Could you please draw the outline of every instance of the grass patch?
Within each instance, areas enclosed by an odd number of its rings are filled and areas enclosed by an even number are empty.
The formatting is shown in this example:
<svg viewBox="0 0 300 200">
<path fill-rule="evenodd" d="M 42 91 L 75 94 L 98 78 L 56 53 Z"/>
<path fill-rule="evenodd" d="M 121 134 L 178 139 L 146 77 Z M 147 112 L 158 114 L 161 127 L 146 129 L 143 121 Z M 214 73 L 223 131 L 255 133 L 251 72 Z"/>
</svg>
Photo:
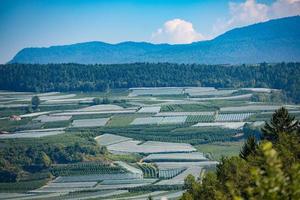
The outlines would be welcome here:
<svg viewBox="0 0 300 200">
<path fill-rule="evenodd" d="M 8 119 L 4 119 L 0 120 L 0 130 L 3 131 L 10 131 L 8 132 L 18 130 L 19 125 L 20 126 L 24 126 L 29 123 L 31 119 L 29 118 L 23 118 L 22 120 L 18 121 L 12 121 Z"/>
<path fill-rule="evenodd" d="M 118 155 L 109 153 L 109 154 L 106 155 L 107 158 L 114 161 L 121 161 L 131 163 L 135 163 L 140 161 L 140 160 L 144 157 L 139 154 L 123 154 Z"/>
<path fill-rule="evenodd" d="M 61 128 L 68 127 L 70 123 L 70 121 L 68 120 L 64 121 L 60 121 L 52 122 L 46 122 L 43 126 L 43 128 L 47 129 L 50 128 Z"/>
<path fill-rule="evenodd" d="M 41 112 L 50 111 L 57 111 L 70 110 L 83 108 L 88 106 L 91 104 L 82 104 L 66 105 L 60 104 L 54 105 L 48 106 L 50 105 L 42 104 L 39 108 Z"/>
<path fill-rule="evenodd" d="M 213 159 L 220 160 L 222 156 L 226 156 L 230 157 L 231 156 L 235 156 L 239 155 L 239 153 L 244 143 L 243 139 L 239 141 L 235 141 L 221 142 L 216 142 L 208 144 L 203 144 L 195 146 L 196 149 L 201 152 L 210 154 L 212 158 Z"/>
<path fill-rule="evenodd" d="M 87 119 L 103 118 L 108 118 L 112 116 L 114 114 L 84 114 L 82 115 L 74 115 L 72 116 L 72 120 Z"/>
<path fill-rule="evenodd" d="M 26 114 L 26 109 L 24 108 L 0 108 L 0 117 L 8 117 L 12 115 L 19 115 Z"/>
<path fill-rule="evenodd" d="M 36 189 L 41 187 L 47 183 L 50 179 L 42 179 L 42 180 L 24 181 L 17 182 L 5 183 L 0 183 L 0 191 L 3 192 L 25 192 L 27 191 Z"/>
<path fill-rule="evenodd" d="M 135 115 L 118 115 L 114 116 L 108 121 L 107 126 L 126 126 L 130 124 L 136 117 Z"/>
</svg>

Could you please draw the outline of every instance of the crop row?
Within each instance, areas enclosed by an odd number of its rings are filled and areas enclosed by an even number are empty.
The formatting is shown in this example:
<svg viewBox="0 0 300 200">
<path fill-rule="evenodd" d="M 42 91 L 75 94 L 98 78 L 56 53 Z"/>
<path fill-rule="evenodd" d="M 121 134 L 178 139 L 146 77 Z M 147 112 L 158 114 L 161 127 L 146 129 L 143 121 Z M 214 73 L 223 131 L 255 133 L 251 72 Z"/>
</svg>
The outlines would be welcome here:
<svg viewBox="0 0 300 200">
<path fill-rule="evenodd" d="M 211 122 L 215 120 L 215 119 L 214 115 L 199 115 L 193 116 L 191 115 L 187 117 L 186 122 L 187 123 L 191 123 L 206 122 Z"/>
<path fill-rule="evenodd" d="M 186 170 L 186 168 L 184 167 L 180 168 L 176 168 L 166 169 L 160 169 L 159 172 L 159 178 L 168 179 L 172 178 L 176 176 Z"/>
<path fill-rule="evenodd" d="M 139 167 L 143 172 L 145 178 L 156 178 L 158 177 L 158 173 L 157 169 L 154 165 L 150 164 L 146 164 L 144 163 L 142 164 L 138 164 Z"/>
<path fill-rule="evenodd" d="M 253 114 L 254 113 L 238 113 L 234 114 L 218 114 L 216 117 L 216 121 L 220 122 L 233 121 L 243 121 L 245 120 Z"/>
<path fill-rule="evenodd" d="M 104 174 L 121 173 L 125 172 L 121 167 L 97 162 L 85 162 L 81 163 L 71 164 L 53 165 L 50 169 L 51 173 L 55 176 L 64 176 L 77 175 L 96 174 Z"/>
</svg>

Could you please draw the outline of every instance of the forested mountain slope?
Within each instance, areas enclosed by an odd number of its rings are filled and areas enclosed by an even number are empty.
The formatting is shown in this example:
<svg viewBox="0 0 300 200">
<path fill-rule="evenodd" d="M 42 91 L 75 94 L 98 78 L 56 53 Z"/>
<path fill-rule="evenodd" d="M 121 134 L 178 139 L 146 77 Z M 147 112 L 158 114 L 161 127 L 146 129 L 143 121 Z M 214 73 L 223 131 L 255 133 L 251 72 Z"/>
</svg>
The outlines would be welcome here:
<svg viewBox="0 0 300 200">
<path fill-rule="evenodd" d="M 178 63 L 233 64 L 247 63 L 300 61 L 300 16 L 277 19 L 240 28 L 236 28 L 221 35 L 212 40 L 197 42 L 190 44 L 180 45 L 158 44 L 154 44 L 142 42 L 125 42 L 117 44 L 111 44 L 100 42 L 91 42 L 60 46 L 54 46 L 47 48 L 26 48 L 17 53 L 10 63 L 38 63 L 42 64 L 53 63 L 110 64 L 142 62 L 167 62 Z"/>
</svg>

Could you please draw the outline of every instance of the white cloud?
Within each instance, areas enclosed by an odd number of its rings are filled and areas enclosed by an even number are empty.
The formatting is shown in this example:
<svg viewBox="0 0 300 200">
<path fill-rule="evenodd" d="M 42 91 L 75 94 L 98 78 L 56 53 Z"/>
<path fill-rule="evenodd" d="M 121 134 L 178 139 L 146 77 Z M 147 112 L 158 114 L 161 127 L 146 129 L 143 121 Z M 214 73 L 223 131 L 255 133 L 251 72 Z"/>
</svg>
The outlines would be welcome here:
<svg viewBox="0 0 300 200">
<path fill-rule="evenodd" d="M 272 4 L 270 8 L 270 12 L 269 14 L 271 18 L 275 18 L 291 16 L 298 15 L 300 14 L 300 0 L 278 0 Z"/>
<path fill-rule="evenodd" d="M 217 35 L 235 27 L 238 27 L 265 21 L 270 19 L 298 15 L 300 14 L 300 0 L 276 0 L 269 5 L 261 3 L 259 3 L 255 0 L 247 0 L 241 3 L 237 3 L 229 2 L 229 6 L 230 16 L 228 19 L 219 19 L 213 27 L 213 35 Z"/>
<path fill-rule="evenodd" d="M 193 23 L 180 19 L 173 19 L 166 22 L 165 22 L 163 27 L 158 29 L 157 31 L 152 34 L 152 38 L 153 42 L 157 43 L 161 43 L 180 44 L 191 43 L 195 41 L 203 40 L 204 36 L 196 31 L 193 27 Z"/>
</svg>

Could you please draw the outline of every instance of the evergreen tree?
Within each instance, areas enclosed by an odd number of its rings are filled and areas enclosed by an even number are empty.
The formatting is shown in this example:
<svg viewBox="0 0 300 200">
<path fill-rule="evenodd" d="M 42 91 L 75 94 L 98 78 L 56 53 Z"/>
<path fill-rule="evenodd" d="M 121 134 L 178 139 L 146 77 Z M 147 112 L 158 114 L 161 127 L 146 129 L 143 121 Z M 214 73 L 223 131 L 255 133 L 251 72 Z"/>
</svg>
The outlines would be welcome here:
<svg viewBox="0 0 300 200">
<path fill-rule="evenodd" d="M 40 98 L 37 96 L 33 96 L 31 100 L 31 104 L 33 109 L 36 110 L 37 110 L 40 104 Z"/>
<path fill-rule="evenodd" d="M 288 110 L 283 107 L 277 110 L 276 110 L 274 114 L 273 114 L 270 122 L 266 122 L 265 126 L 261 129 L 263 134 L 262 139 L 268 140 L 272 142 L 276 142 L 278 140 L 279 134 L 285 133 L 289 133 L 294 132 L 297 128 L 299 123 L 295 118 L 294 116 L 289 115 Z"/>
<path fill-rule="evenodd" d="M 100 98 L 97 97 L 93 99 L 93 105 L 97 105 L 101 104 L 101 102 Z"/>
<path fill-rule="evenodd" d="M 254 154 L 256 149 L 257 149 L 258 144 L 257 143 L 256 138 L 252 135 L 248 137 L 245 143 L 242 148 L 240 153 L 240 157 L 244 159 L 245 160 L 247 160 L 247 158 L 250 154 Z"/>
</svg>

